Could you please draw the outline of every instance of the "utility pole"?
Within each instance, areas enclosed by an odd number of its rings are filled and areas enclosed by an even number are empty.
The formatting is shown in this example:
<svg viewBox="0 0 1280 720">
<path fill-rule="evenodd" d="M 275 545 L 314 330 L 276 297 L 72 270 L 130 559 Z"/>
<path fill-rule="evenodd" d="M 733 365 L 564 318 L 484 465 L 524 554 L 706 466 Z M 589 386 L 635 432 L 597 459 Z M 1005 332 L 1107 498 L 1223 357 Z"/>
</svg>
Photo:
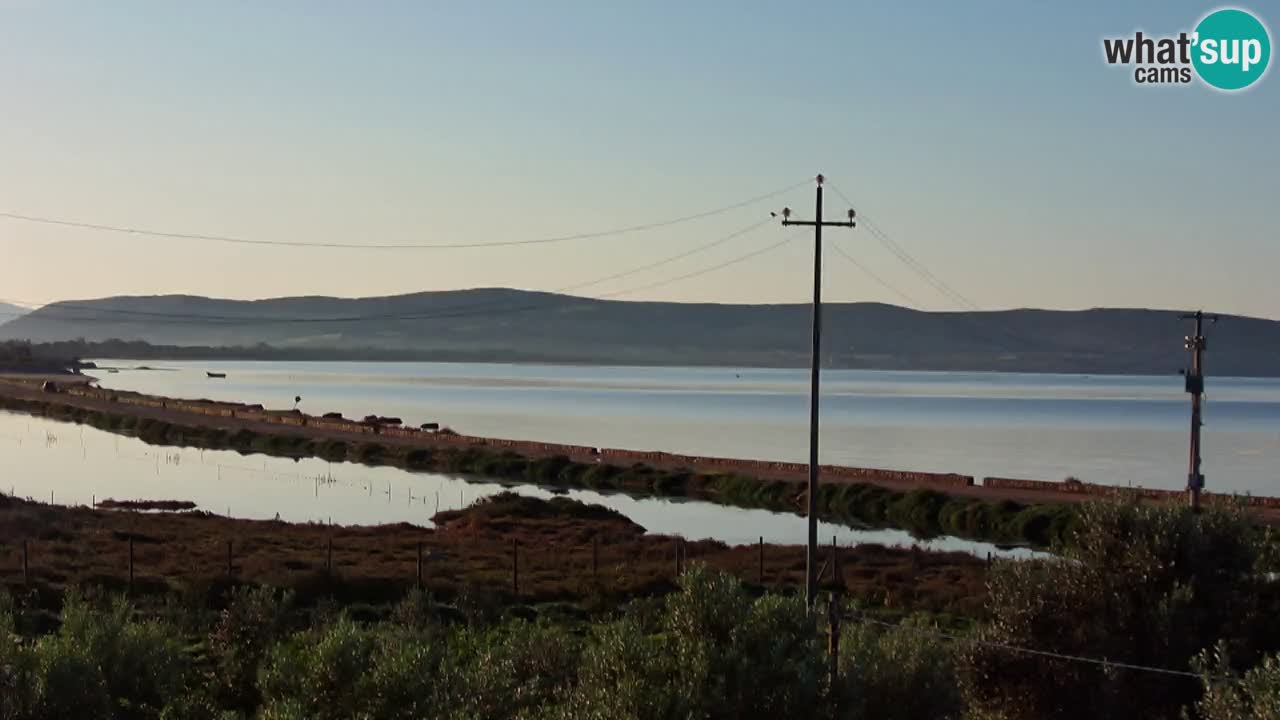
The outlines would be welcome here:
<svg viewBox="0 0 1280 720">
<path fill-rule="evenodd" d="M 1206 340 L 1203 334 L 1202 320 L 1207 319 L 1216 323 L 1219 317 L 1215 315 L 1205 315 L 1202 310 L 1184 314 L 1180 318 L 1195 321 L 1194 334 L 1185 337 L 1184 346 L 1191 354 L 1191 369 L 1185 372 L 1185 389 L 1192 397 L 1190 428 L 1189 461 L 1187 487 L 1190 506 L 1194 512 L 1199 512 L 1201 495 L 1205 483 L 1201 468 L 1201 407 L 1204 388 L 1203 363 L 1203 353 L 1206 348 Z"/>
<path fill-rule="evenodd" d="M 806 604 L 811 612 L 816 608 L 817 596 L 817 530 L 819 399 L 820 362 L 822 319 L 821 282 L 822 256 L 822 227 L 855 227 L 854 211 L 849 209 L 846 221 L 824 221 L 823 216 L 823 174 L 816 177 L 816 194 L 815 217 L 812 221 L 791 220 L 789 207 L 782 210 L 782 226 L 813 226 L 815 240 L 812 315 L 809 451 L 807 512 L 808 518 L 808 531 L 806 561 Z"/>
</svg>

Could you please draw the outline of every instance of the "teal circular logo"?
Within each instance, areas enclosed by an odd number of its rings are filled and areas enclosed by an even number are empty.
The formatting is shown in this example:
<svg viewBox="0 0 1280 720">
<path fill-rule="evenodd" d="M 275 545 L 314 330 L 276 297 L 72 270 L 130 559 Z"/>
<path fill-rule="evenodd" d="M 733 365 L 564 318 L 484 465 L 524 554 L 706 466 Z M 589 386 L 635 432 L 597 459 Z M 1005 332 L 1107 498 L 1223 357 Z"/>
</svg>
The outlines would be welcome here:
<svg viewBox="0 0 1280 720">
<path fill-rule="evenodd" d="M 1269 63 L 1271 44 L 1269 34 L 1264 24 L 1249 12 L 1237 9 L 1220 9 L 1204 17 L 1197 26 L 1193 38 L 1192 62 L 1200 78 L 1209 85 L 1220 90 L 1231 91 L 1247 88 L 1263 76 Z"/>
</svg>

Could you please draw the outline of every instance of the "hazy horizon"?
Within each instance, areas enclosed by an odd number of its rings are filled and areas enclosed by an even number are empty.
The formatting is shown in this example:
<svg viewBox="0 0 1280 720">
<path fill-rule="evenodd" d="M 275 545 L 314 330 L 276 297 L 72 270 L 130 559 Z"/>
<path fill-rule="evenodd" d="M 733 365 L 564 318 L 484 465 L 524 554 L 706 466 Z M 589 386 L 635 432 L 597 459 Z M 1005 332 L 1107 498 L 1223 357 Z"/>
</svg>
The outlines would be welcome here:
<svg viewBox="0 0 1280 720">
<path fill-rule="evenodd" d="M 828 175 L 827 217 L 844 215 L 838 190 L 924 266 L 979 309 L 1195 308 L 1267 318 L 1280 315 L 1279 254 L 1273 219 L 1280 79 L 1269 77 L 1247 92 L 1228 95 L 1197 86 L 1145 88 L 1102 60 L 1102 37 L 1134 32 L 1171 33 L 1190 28 L 1213 4 L 1121 2 L 1092 7 L 1046 4 L 936 5 L 927 12 L 891 5 L 660 2 L 608 7 L 582 2 L 457 4 L 385 2 L 360 7 L 294 2 L 272 4 L 36 3 L 0 0 L 0 90 L 7 102 L 0 124 L 0 211 L 74 221 L 265 241 L 364 244 L 468 243 L 546 238 L 663 221 L 719 208 L 790 185 L 796 188 L 771 200 L 657 230 L 542 245 L 423 251 L 264 247 L 113 233 L 0 219 L 0 300 L 22 304 L 123 295 L 185 294 L 243 299 L 297 296 L 380 296 L 483 286 L 553 291 L 667 258 L 743 228 L 788 204 L 803 219 L 813 215 L 812 175 Z M 637 288 L 625 300 L 770 304 L 808 301 L 812 243 L 802 235 L 774 251 L 686 281 L 657 284 L 759 250 L 794 233 L 772 223 L 684 260 L 575 293 L 590 297 Z M 824 296 L 832 302 L 880 302 L 926 310 L 968 310 L 894 256 L 865 225 L 854 230 L 828 230 Z M 833 245 L 854 256 L 895 290 L 884 287 L 838 255 Z"/>
</svg>

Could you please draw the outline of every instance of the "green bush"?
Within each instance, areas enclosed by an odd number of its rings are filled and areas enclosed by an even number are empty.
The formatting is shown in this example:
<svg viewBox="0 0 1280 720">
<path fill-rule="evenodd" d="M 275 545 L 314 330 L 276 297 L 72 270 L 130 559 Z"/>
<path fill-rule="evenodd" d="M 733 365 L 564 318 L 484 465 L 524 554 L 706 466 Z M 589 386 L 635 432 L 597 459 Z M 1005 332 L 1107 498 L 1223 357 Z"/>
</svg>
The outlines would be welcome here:
<svg viewBox="0 0 1280 720">
<path fill-rule="evenodd" d="M 571 464 L 571 460 L 566 455 L 557 455 L 555 456 L 535 459 L 529 462 L 527 468 L 527 478 L 531 481 L 546 484 L 555 483 L 559 481 L 562 472 Z"/>
<path fill-rule="evenodd" d="M 1241 677 L 1236 676 L 1228 659 L 1228 648 L 1221 642 L 1212 652 L 1206 651 L 1197 658 L 1194 667 L 1202 676 L 1204 694 L 1196 706 L 1202 720 L 1273 720 L 1280 717 L 1280 655 L 1270 655 Z"/>
<path fill-rule="evenodd" d="M 209 636 L 208 647 L 213 668 L 216 697 L 223 706 L 241 711 L 248 715 L 261 701 L 256 684 L 258 668 L 274 644 L 284 636 L 290 627 L 293 596 L 287 592 L 282 595 L 270 588 L 238 588 L 232 591 Z"/>
<path fill-rule="evenodd" d="M 371 635 L 345 617 L 330 626 L 304 632 L 290 638 L 274 648 L 259 673 L 259 688 L 263 698 L 262 718 L 354 718 L 368 698 L 367 669 L 372 662 L 374 647 Z"/>
<path fill-rule="evenodd" d="M 840 682 L 835 694 L 840 718 L 888 720 L 941 719 L 958 717 L 964 706 L 956 674 L 956 659 L 952 650 L 945 642 L 929 635 L 930 628 L 924 621 L 916 620 L 890 629 L 854 622 L 842 630 L 840 653 Z"/>
<path fill-rule="evenodd" d="M 617 466 L 604 463 L 599 463 L 589 467 L 581 476 L 581 482 L 584 486 L 592 488 L 611 488 L 615 486 L 615 480 L 623 474 L 623 470 Z"/>
<path fill-rule="evenodd" d="M 1236 508 L 1211 507 L 1198 515 L 1182 505 L 1161 505 L 1130 500 L 1088 502 L 1080 506 L 1069 539 L 1060 546 L 1061 558 L 997 563 L 989 575 L 991 621 L 981 628 L 979 638 L 990 642 L 1186 671 L 1199 653 L 1222 639 L 1237 655 L 1250 661 L 1280 645 L 1275 584 L 1266 578 L 1268 546 L 1248 515 Z M 1198 698 L 1193 684 L 1150 674 L 1116 672 L 1108 668 L 1007 652 L 985 643 L 966 649 L 965 692 L 977 711 L 1038 720 L 1097 716 L 1100 712 L 1111 717 L 1172 717 Z"/>
<path fill-rule="evenodd" d="M 94 717 L 127 720 L 161 717 L 170 703 L 199 694 L 193 685 L 198 679 L 173 627 L 153 620 L 141 621 L 133 619 L 134 609 L 122 599 L 96 610 L 76 593 L 69 593 L 64 602 L 59 631 L 22 646 L 13 640 L 13 610 L 0 609 L 0 685 L 6 690 L 0 697 L 0 717 L 39 720 Z"/>
<path fill-rule="evenodd" d="M 915 489 L 903 495 L 890 503 L 887 508 L 887 518 L 904 528 L 927 536 L 939 534 L 941 528 L 939 517 L 942 510 L 950 500 L 949 496 L 935 490 L 927 489 Z"/>
<path fill-rule="evenodd" d="M 440 671 L 441 703 L 437 710 L 444 717 L 473 720 L 502 720 L 535 715 L 556 706 L 576 681 L 580 642 L 562 629 L 518 620 L 512 620 L 493 629 L 462 627 L 450 637 Z"/>
</svg>

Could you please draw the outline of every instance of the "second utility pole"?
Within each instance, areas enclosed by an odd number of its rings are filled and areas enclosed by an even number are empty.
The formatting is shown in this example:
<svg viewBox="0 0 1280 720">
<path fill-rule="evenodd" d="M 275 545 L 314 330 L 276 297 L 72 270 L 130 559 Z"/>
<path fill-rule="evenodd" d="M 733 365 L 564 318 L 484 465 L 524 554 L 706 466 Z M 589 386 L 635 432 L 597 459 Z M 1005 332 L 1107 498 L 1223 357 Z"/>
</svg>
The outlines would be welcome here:
<svg viewBox="0 0 1280 720">
<path fill-rule="evenodd" d="M 815 235 L 812 324 L 809 449 L 807 501 L 808 529 L 806 560 L 806 604 L 811 611 L 815 609 L 817 597 L 817 549 L 819 413 L 819 387 L 822 315 L 821 286 L 822 256 L 822 230 L 823 226 L 854 227 L 854 211 L 850 208 L 847 221 L 823 221 L 823 174 L 816 177 L 816 200 L 815 219 L 811 221 L 790 220 L 790 208 L 783 208 L 782 226 L 813 226 Z"/>
<path fill-rule="evenodd" d="M 1185 374 L 1185 390 L 1192 395 L 1191 423 L 1190 432 L 1188 478 L 1187 485 L 1190 505 L 1193 511 L 1200 511 L 1201 493 L 1204 487 L 1204 476 L 1201 470 L 1201 400 L 1204 390 L 1203 361 L 1203 353 L 1206 348 L 1206 340 L 1203 334 L 1202 321 L 1207 318 L 1214 322 L 1218 320 L 1217 315 L 1206 315 L 1201 311 L 1181 315 L 1182 319 L 1195 320 L 1194 334 L 1185 338 L 1184 346 L 1192 355 L 1192 366 Z"/>
</svg>

